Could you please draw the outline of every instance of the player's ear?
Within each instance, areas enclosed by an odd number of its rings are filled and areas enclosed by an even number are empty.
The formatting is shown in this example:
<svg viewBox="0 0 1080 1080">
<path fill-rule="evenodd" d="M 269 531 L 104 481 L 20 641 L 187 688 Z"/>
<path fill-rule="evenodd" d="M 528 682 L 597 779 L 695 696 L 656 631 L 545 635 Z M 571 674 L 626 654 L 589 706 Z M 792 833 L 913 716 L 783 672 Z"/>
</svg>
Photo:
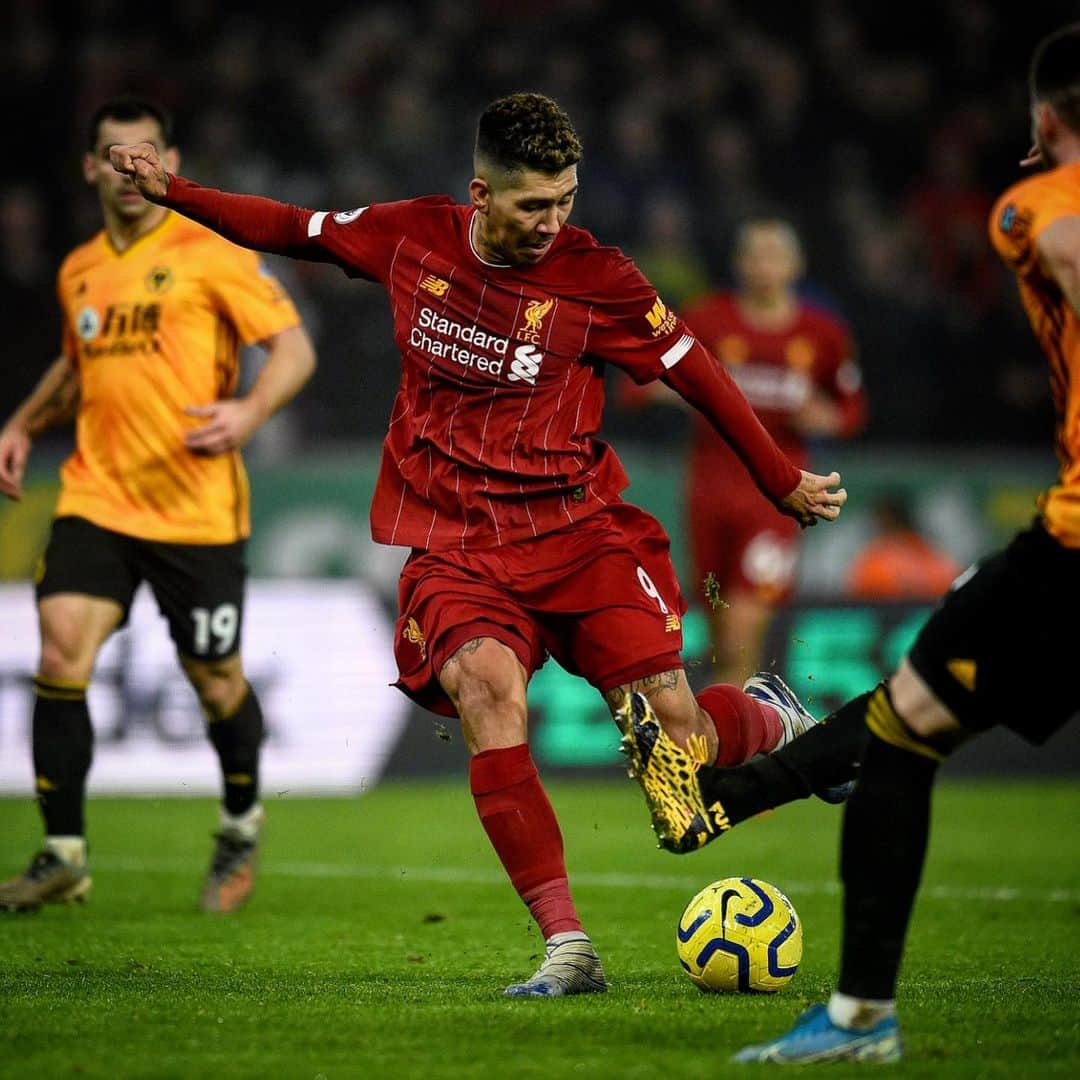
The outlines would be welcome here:
<svg viewBox="0 0 1080 1080">
<path fill-rule="evenodd" d="M 470 183 L 469 187 L 470 201 L 474 208 L 482 214 L 487 214 L 490 206 L 491 190 L 487 181 L 479 177 L 474 177 Z"/>
<path fill-rule="evenodd" d="M 96 184 L 98 173 L 99 162 L 95 154 L 91 152 L 87 152 L 82 155 L 81 163 L 84 180 L 91 185 Z"/>
<path fill-rule="evenodd" d="M 170 146 L 161 154 L 160 159 L 163 167 L 167 172 L 171 172 L 175 175 L 179 173 L 181 157 L 178 149 L 174 146 Z"/>
<path fill-rule="evenodd" d="M 1033 110 L 1033 132 L 1042 143 L 1053 142 L 1060 131 L 1061 122 L 1052 105 L 1044 101 L 1034 103 Z"/>
</svg>

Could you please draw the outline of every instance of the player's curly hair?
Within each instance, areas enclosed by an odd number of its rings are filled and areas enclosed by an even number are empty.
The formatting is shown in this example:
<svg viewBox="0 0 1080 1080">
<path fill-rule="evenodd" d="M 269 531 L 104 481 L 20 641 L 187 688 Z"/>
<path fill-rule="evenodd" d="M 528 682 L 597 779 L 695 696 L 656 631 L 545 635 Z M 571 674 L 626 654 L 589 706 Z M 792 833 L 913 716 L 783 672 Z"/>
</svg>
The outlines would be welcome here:
<svg viewBox="0 0 1080 1080">
<path fill-rule="evenodd" d="M 1043 38 L 1035 48 L 1029 72 L 1029 89 L 1033 101 L 1042 101 L 1052 106 L 1063 122 L 1074 132 L 1080 134 L 1080 21 L 1065 26 Z"/>
<path fill-rule="evenodd" d="M 518 92 L 499 98 L 488 105 L 478 121 L 475 151 L 476 170 L 481 172 L 481 165 L 493 166 L 509 175 L 526 169 L 553 174 L 579 162 L 582 156 L 581 142 L 568 116 L 553 99 L 538 93 Z"/>
</svg>

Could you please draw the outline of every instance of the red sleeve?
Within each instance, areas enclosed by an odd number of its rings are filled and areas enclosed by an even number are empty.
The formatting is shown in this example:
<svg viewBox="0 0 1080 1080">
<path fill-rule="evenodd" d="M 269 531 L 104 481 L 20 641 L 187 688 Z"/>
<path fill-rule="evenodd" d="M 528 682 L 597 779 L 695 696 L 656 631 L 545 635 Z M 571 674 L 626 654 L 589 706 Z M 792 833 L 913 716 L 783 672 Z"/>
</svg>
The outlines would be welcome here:
<svg viewBox="0 0 1080 1080">
<path fill-rule="evenodd" d="M 232 194 L 201 186 L 185 178 L 169 174 L 169 184 L 163 204 L 210 228 L 238 245 L 255 250 L 339 265 L 349 274 L 379 280 L 385 276 L 392 253 L 401 236 L 400 220 L 402 204 L 391 203 L 336 212 L 309 210 L 257 196 Z"/>
<path fill-rule="evenodd" d="M 695 339 L 691 337 L 691 348 L 666 372 L 665 381 L 689 403 L 698 409 L 732 447 L 743 461 L 763 492 L 775 502 L 795 490 L 801 480 L 801 472 L 784 454 L 764 427 L 726 369 Z"/>
<path fill-rule="evenodd" d="M 587 344 L 587 352 L 620 367 L 639 384 L 645 384 L 659 377 L 687 353 L 695 339 L 675 312 L 667 307 L 654 288 L 629 258 L 618 254 L 611 262 L 588 268 L 586 278 L 594 272 L 602 278 L 598 289 L 595 280 L 588 283 L 593 290 L 593 320 Z"/>
</svg>

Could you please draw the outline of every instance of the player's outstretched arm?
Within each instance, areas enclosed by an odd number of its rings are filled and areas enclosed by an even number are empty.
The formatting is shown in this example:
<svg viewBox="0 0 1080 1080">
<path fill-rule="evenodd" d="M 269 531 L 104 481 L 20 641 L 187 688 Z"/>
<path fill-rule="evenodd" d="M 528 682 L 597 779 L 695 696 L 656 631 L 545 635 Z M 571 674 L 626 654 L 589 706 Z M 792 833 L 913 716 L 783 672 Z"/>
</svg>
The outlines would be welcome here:
<svg viewBox="0 0 1080 1080">
<path fill-rule="evenodd" d="M 212 455 L 224 453 L 244 445 L 261 425 L 295 396 L 312 375 L 316 365 L 315 351 L 309 336 L 303 327 L 297 326 L 282 331 L 265 341 L 268 356 L 250 390 L 244 397 L 191 406 L 185 410 L 189 416 L 202 418 L 207 422 L 185 434 L 185 444 L 194 453 Z"/>
<path fill-rule="evenodd" d="M 207 188 L 165 170 L 155 147 L 150 142 L 110 147 L 110 158 L 114 169 L 130 177 L 144 198 L 174 210 L 212 229 L 240 246 L 263 252 L 327 260 L 328 256 L 311 248 L 307 230 L 313 212 L 263 197 L 229 193 Z"/>
<path fill-rule="evenodd" d="M 73 418 L 77 409 L 80 391 L 78 373 L 69 357 L 61 355 L 47 370 L 31 393 L 12 415 L 0 430 L 0 493 L 15 500 L 21 499 L 21 485 L 33 437 L 50 427 Z"/>
</svg>

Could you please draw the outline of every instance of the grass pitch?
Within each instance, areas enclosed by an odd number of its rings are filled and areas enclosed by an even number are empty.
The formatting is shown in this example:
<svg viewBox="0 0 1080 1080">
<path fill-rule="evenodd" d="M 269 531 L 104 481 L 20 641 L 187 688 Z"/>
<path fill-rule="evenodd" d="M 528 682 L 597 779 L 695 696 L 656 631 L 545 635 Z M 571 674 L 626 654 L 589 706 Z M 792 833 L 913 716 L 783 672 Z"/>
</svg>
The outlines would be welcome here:
<svg viewBox="0 0 1080 1080">
<path fill-rule="evenodd" d="M 747 823 L 699 854 L 677 858 L 655 850 L 638 790 L 629 781 L 549 783 L 565 834 L 571 880 L 583 919 L 601 952 L 612 989 L 606 994 L 551 1002 L 501 998 L 503 985 L 533 972 L 543 946 L 487 845 L 463 781 L 458 784 L 386 784 L 358 799 L 316 801 L 271 795 L 259 890 L 248 909 L 234 916 L 205 916 L 194 907 L 217 813 L 209 800 L 93 800 L 89 806 L 94 892 L 89 905 L 0 918 L 0 1076 L 366 1078 L 603 1076 L 637 1078 L 753 1075 L 763 1067 L 728 1065 L 733 1050 L 782 1031 L 807 1002 L 824 999 L 835 976 L 839 902 L 835 871 L 840 815 L 835 808 L 807 801 Z M 1080 839 L 1080 792 L 1075 784 L 943 783 L 936 795 L 934 836 L 901 986 L 901 1016 L 909 1056 L 889 1076 L 964 1077 L 1080 1076 Z M 790 896 L 805 923 L 806 949 L 801 970 L 786 990 L 770 998 L 703 995 L 683 975 L 674 956 L 674 927 L 684 904 L 704 883 L 729 875 L 753 875 L 773 882 Z M 30 801 L 0 801 L 0 867 L 5 875 L 25 866 L 39 831 Z M 830 1066 L 828 1076 L 867 1075 L 866 1067 Z"/>
</svg>

